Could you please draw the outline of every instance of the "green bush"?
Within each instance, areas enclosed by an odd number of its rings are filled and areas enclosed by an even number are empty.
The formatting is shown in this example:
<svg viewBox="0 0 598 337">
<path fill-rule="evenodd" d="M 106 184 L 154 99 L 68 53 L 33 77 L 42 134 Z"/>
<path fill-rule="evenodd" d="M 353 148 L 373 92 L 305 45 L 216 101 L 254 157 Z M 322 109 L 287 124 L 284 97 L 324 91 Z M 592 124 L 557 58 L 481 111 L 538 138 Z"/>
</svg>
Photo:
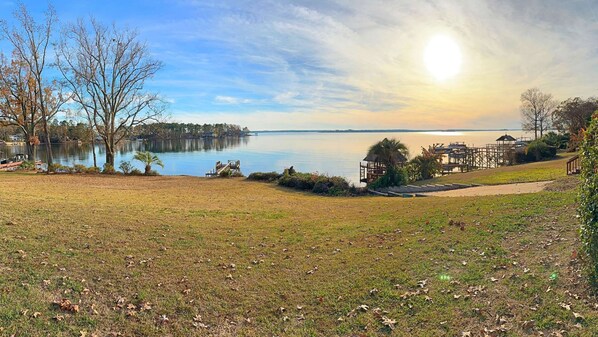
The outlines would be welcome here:
<svg viewBox="0 0 598 337">
<path fill-rule="evenodd" d="M 255 172 L 250 174 L 247 178 L 248 180 L 272 182 L 278 180 L 281 176 L 282 178 L 282 174 L 275 172 Z"/>
<path fill-rule="evenodd" d="M 568 133 L 562 134 L 558 134 L 555 132 L 551 131 L 544 135 L 541 139 L 541 141 L 542 141 L 548 145 L 551 146 L 555 147 L 557 149 L 567 149 L 568 144 L 570 140 L 570 136 Z"/>
<path fill-rule="evenodd" d="M 53 163 L 48 166 L 48 171 L 52 173 L 73 173 L 73 169 L 70 167 L 62 165 L 58 163 Z"/>
<path fill-rule="evenodd" d="M 323 175 L 316 173 L 303 173 L 297 172 L 293 174 L 283 174 L 278 180 L 278 185 L 305 191 L 309 191 L 318 194 L 332 195 L 336 196 L 345 195 L 353 195 L 352 191 L 356 191 L 355 187 L 350 185 L 344 178 L 336 176 L 328 177 L 330 176 Z"/>
<path fill-rule="evenodd" d="M 550 146 L 541 140 L 535 140 L 528 145 L 526 149 L 526 155 L 528 161 L 539 161 L 543 159 L 555 157 L 557 149 L 553 146 Z"/>
<path fill-rule="evenodd" d="M 103 167 L 102 174 L 115 174 L 116 172 L 116 171 L 113 166 L 107 163 L 105 163 Z"/>
<path fill-rule="evenodd" d="M 86 173 L 87 171 L 87 167 L 84 165 L 79 164 L 75 164 L 73 167 L 73 173 Z"/>
<path fill-rule="evenodd" d="M 135 168 L 130 171 L 129 175 L 138 176 L 144 175 L 142 174 L 144 173 L 140 170 L 136 168 Z"/>
<path fill-rule="evenodd" d="M 581 219 L 581 232 L 580 230 L 583 251 L 588 258 L 589 265 L 587 267 L 590 284 L 593 286 L 594 290 L 598 290 L 598 174 L 595 169 L 598 168 L 598 115 L 594 114 L 581 145 L 581 174 L 582 182 L 579 194 L 579 212 Z"/>
<path fill-rule="evenodd" d="M 406 185 L 409 181 L 409 175 L 407 169 L 403 168 L 396 167 L 388 170 L 387 173 L 376 180 L 367 186 L 371 188 L 375 189 L 394 186 L 399 186 Z"/>
<path fill-rule="evenodd" d="M 100 172 L 100 171 L 99 167 L 93 166 L 89 166 L 85 171 L 85 173 L 90 174 L 99 174 Z"/>
<path fill-rule="evenodd" d="M 304 173 L 296 172 L 292 167 L 285 170 L 283 174 L 275 172 L 255 172 L 249 175 L 248 180 L 272 182 L 277 182 L 278 185 L 304 191 L 308 191 L 317 194 L 335 196 L 362 195 L 367 193 L 366 189 L 360 188 L 350 184 L 345 178 L 337 176 L 329 176 L 316 173 Z M 291 174 L 288 172 L 294 172 Z"/>
<path fill-rule="evenodd" d="M 35 163 L 36 162 L 30 161 L 23 161 L 17 168 L 17 170 L 33 170 L 36 168 Z"/>
<path fill-rule="evenodd" d="M 123 173 L 123 174 L 128 175 L 133 169 L 133 167 L 129 161 L 121 161 L 119 168 Z"/>
<path fill-rule="evenodd" d="M 151 170 L 146 174 L 144 175 L 151 176 L 158 176 L 161 174 L 155 170 Z"/>
<path fill-rule="evenodd" d="M 422 149 L 422 154 L 415 157 L 411 160 L 406 168 L 408 175 L 410 181 L 422 180 L 427 179 L 431 179 L 442 171 L 441 156 L 423 148 Z"/>
</svg>

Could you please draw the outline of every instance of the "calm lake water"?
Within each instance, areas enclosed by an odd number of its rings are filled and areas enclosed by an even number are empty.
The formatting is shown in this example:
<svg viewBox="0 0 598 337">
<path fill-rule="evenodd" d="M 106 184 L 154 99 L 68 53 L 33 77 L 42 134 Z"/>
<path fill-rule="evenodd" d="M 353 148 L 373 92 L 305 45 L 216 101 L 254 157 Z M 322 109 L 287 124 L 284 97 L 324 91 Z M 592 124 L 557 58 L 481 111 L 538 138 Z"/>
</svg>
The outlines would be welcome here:
<svg viewBox="0 0 598 337">
<path fill-rule="evenodd" d="M 401 132 L 325 133 L 313 132 L 291 133 L 259 133 L 259 135 L 239 138 L 205 140 L 155 141 L 151 142 L 137 141 L 126 142 L 121 145 L 116 156 L 116 167 L 122 161 L 131 161 L 135 151 L 149 151 L 157 153 L 165 165 L 164 169 L 155 167 L 162 175 L 185 175 L 202 176 L 214 167 L 216 161 L 241 160 L 241 171 L 246 175 L 259 171 L 280 171 L 292 165 L 299 172 L 314 172 L 342 176 L 357 184 L 359 180 L 359 163 L 365 156 L 369 147 L 376 142 L 386 137 L 400 139 L 409 149 L 411 157 L 420 153 L 422 148 L 437 143 L 464 142 L 469 145 L 481 146 L 490 143 L 494 143 L 497 138 L 505 133 L 500 131 L 467 131 L 465 132 Z M 64 165 L 83 164 L 89 166 L 94 164 L 90 145 L 57 144 L 53 146 L 54 160 Z M 9 155 L 26 152 L 23 146 L 3 146 L 0 150 Z M 104 149 L 97 145 L 98 165 L 103 166 Z M 508 131 L 509 134 L 517 138 L 527 135 L 522 131 Z M 38 158 L 43 161 L 46 157 L 41 145 L 38 150 Z M 137 167 L 142 169 L 142 164 L 131 162 Z"/>
</svg>

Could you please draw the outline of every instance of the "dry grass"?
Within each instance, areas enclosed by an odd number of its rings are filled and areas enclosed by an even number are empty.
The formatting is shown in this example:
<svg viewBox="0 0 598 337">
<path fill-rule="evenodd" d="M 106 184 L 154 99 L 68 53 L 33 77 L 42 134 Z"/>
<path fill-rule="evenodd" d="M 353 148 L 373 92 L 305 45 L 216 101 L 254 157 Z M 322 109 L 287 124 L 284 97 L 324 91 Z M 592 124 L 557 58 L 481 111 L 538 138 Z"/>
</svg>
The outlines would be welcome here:
<svg viewBox="0 0 598 337">
<path fill-rule="evenodd" d="M 0 334 L 22 336 L 79 336 L 81 331 L 90 335 L 155 336 L 380 336 L 460 336 L 463 331 L 506 330 L 495 335 L 513 336 L 528 333 L 567 331 L 571 335 L 590 335 L 598 333 L 598 316 L 595 299 L 586 297 L 578 261 L 570 256 L 578 247 L 573 192 L 569 189 L 525 195 L 466 198 L 330 198 L 293 192 L 266 184 L 237 180 L 211 180 L 187 177 L 157 177 L 53 176 L 0 173 Z M 67 312 L 52 303 L 66 298 L 80 307 L 77 313 Z M 382 324 L 383 316 L 395 321 L 394 330 Z M 449 219 L 463 222 L 465 226 L 448 226 Z M 367 304 L 368 311 L 353 310 Z M 572 312 L 585 316 L 576 320 Z M 571 310 L 564 309 L 561 304 L 571 305 Z M 140 310 L 146 303 L 152 309 Z"/>
</svg>

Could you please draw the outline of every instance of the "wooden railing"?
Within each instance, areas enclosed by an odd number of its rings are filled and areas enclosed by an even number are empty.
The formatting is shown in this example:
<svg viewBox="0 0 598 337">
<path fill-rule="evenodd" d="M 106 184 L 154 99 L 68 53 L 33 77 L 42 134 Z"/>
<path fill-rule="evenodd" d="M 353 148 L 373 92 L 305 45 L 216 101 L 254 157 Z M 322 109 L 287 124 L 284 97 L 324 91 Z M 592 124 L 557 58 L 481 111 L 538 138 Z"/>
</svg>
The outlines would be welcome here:
<svg viewBox="0 0 598 337">
<path fill-rule="evenodd" d="M 581 171 L 581 161 L 579 155 L 575 155 L 575 156 L 569 159 L 566 164 L 567 170 L 567 175 L 579 174 Z"/>
</svg>

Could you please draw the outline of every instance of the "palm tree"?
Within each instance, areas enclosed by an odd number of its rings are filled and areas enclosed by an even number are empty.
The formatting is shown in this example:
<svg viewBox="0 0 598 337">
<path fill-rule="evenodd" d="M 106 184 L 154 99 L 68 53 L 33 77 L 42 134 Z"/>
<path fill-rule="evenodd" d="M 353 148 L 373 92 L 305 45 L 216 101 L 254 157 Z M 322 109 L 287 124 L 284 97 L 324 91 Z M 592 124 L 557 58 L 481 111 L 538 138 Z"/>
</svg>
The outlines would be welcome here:
<svg viewBox="0 0 598 337">
<path fill-rule="evenodd" d="M 406 146 L 398 140 L 385 138 L 383 140 L 371 146 L 368 152 L 368 157 L 373 157 L 377 161 L 387 166 L 386 167 L 391 169 L 396 167 L 400 163 L 406 162 L 408 155 L 408 150 Z"/>
<path fill-rule="evenodd" d="M 145 165 L 145 175 L 146 175 L 150 174 L 151 170 L 151 165 L 154 164 L 159 166 L 163 168 L 165 166 L 164 165 L 160 159 L 155 155 L 148 151 L 144 151 L 146 152 L 138 152 L 134 155 L 133 159 L 141 162 Z"/>
</svg>

